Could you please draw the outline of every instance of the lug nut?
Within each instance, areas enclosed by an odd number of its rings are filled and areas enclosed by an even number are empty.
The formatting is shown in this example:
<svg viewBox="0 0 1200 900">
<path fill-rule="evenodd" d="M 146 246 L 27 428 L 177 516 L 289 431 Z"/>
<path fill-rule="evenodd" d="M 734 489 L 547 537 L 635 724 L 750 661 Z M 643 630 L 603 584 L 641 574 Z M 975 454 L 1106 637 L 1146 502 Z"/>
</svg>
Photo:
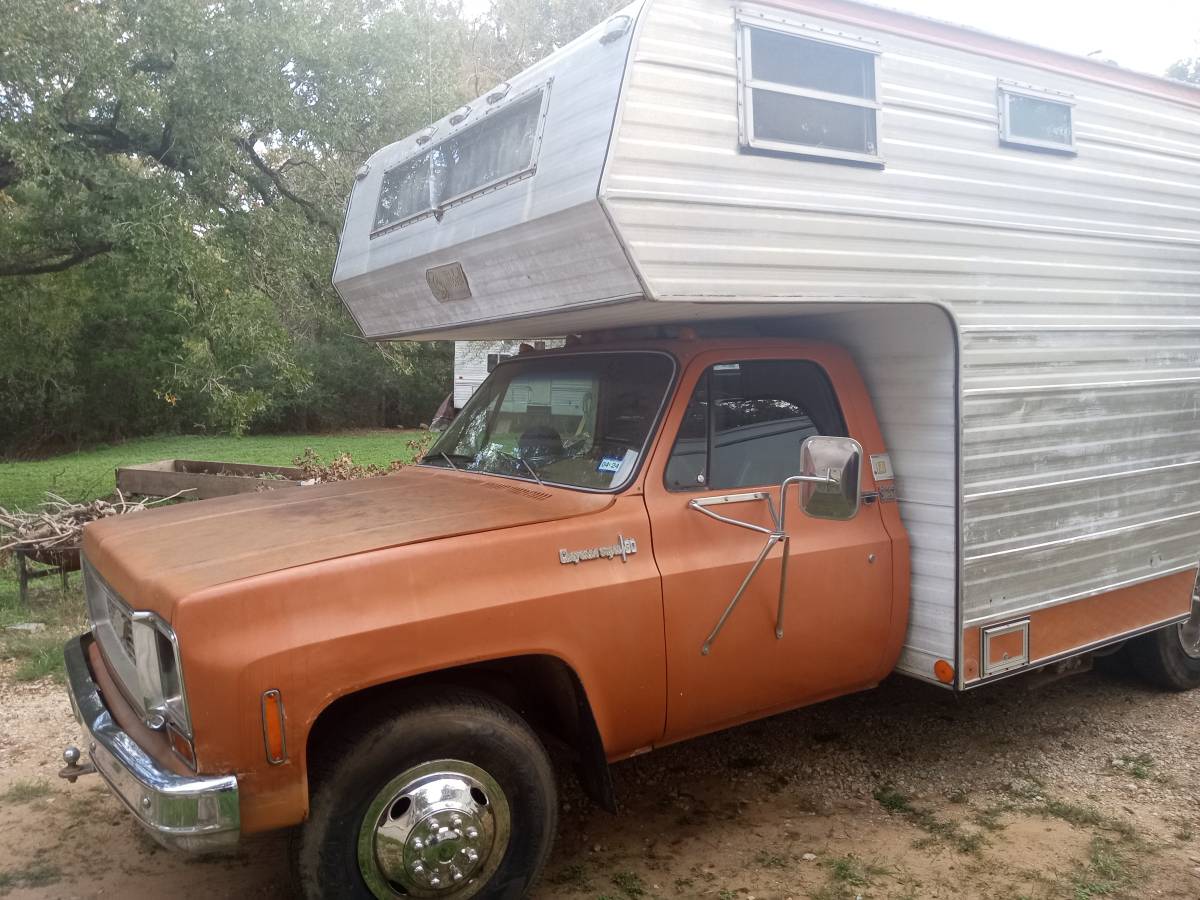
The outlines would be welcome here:
<svg viewBox="0 0 1200 900">
<path fill-rule="evenodd" d="M 466 830 L 465 834 L 468 839 L 474 840 L 479 837 L 479 833 L 478 829 L 473 826 L 469 826 Z"/>
<path fill-rule="evenodd" d="M 434 819 L 430 819 L 428 824 L 429 828 L 432 832 L 436 832 L 441 827 L 438 821 L 435 817 Z"/>
<path fill-rule="evenodd" d="M 461 818 L 458 814 L 451 817 L 451 826 L 456 829 L 461 828 L 463 823 Z"/>
<path fill-rule="evenodd" d="M 412 842 L 412 847 L 415 851 L 419 852 L 424 849 L 424 842 L 419 838 L 414 838 Z"/>
<path fill-rule="evenodd" d="M 436 875 L 431 875 L 428 881 L 431 887 L 437 888 L 441 883 L 441 879 Z"/>
</svg>

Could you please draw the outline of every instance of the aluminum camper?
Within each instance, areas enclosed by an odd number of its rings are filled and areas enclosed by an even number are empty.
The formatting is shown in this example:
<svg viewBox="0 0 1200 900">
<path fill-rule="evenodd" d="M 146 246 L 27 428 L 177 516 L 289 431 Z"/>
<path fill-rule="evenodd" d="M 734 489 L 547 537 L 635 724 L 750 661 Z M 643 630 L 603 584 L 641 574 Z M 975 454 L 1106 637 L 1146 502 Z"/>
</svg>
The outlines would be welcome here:
<svg viewBox="0 0 1200 900">
<path fill-rule="evenodd" d="M 912 540 L 912 616 L 900 670 L 932 681 L 937 659 L 953 661 L 956 688 L 986 679 L 965 674 L 964 647 L 997 622 L 1196 567 L 1200 544 L 1200 89 L 917 17 L 841 0 L 732 4 L 710 0 L 648 0 L 635 3 L 530 69 L 423 130 L 380 150 L 362 167 L 351 200 L 333 281 L 367 338 L 510 338 L 669 322 L 758 321 L 770 332 L 835 340 L 853 351 L 877 406 L 897 476 L 900 507 Z M 460 185 L 444 187 L 447 150 L 462 148 Z"/>
</svg>

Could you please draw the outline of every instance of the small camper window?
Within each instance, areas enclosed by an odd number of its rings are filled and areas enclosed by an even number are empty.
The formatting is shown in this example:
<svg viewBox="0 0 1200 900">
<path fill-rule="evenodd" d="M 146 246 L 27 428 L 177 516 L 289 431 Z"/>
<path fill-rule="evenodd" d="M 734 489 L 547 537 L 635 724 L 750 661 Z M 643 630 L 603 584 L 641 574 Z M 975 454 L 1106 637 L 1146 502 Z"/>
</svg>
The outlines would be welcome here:
<svg viewBox="0 0 1200 900">
<path fill-rule="evenodd" d="M 823 33 L 819 37 L 783 30 L 783 26 L 762 27 L 743 22 L 739 40 L 741 96 L 740 113 L 742 146 L 754 149 L 859 162 L 879 163 L 878 112 L 876 77 L 877 51 L 869 45 L 835 40 Z"/>
<path fill-rule="evenodd" d="M 1018 85 L 999 82 L 999 117 L 1001 142 L 1006 144 L 1037 149 L 1070 153 L 1075 153 L 1072 115 L 1073 105 L 1070 96 Z"/>
<path fill-rule="evenodd" d="M 533 173 L 546 89 L 542 87 L 490 112 L 469 126 L 458 129 L 428 150 L 384 172 L 372 233 L 377 234 L 461 202 L 510 180 Z"/>
</svg>

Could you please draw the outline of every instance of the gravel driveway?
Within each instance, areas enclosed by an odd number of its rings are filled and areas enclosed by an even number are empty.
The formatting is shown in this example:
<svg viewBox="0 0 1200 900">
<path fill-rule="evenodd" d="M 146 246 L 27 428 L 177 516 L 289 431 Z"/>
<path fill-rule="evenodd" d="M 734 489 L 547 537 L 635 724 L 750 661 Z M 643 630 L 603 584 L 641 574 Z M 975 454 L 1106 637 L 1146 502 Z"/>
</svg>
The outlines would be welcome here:
<svg viewBox="0 0 1200 900">
<path fill-rule="evenodd" d="M 1164 695 L 1120 677 L 1089 673 L 1033 689 L 1018 679 L 959 697 L 899 677 L 872 691 L 668 748 L 614 767 L 622 813 L 615 817 L 595 809 L 568 781 L 558 845 L 537 898 L 711 897 L 726 900 L 778 898 L 981 898 L 1200 897 L 1200 694 Z M 188 861 L 156 848 L 93 777 L 70 785 L 55 779 L 61 746 L 78 738 L 62 688 L 50 682 L 13 683 L 11 663 L 0 663 L 0 895 L 15 898 L 288 897 L 285 836 L 249 839 L 235 856 Z"/>
</svg>

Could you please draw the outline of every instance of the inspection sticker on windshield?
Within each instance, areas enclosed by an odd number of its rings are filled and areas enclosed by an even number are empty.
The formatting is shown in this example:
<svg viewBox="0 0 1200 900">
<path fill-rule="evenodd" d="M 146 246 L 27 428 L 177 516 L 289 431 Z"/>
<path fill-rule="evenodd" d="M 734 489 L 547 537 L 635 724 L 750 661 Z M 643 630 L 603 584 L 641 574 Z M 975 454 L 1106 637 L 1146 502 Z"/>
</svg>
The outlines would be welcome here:
<svg viewBox="0 0 1200 900">
<path fill-rule="evenodd" d="M 597 472 L 618 472 L 624 460 L 623 457 L 613 457 L 607 456 L 602 458 L 597 467 Z"/>
<path fill-rule="evenodd" d="M 886 454 L 872 454 L 870 457 L 871 468 L 874 479 L 876 482 L 894 479 L 890 455 Z"/>
</svg>

